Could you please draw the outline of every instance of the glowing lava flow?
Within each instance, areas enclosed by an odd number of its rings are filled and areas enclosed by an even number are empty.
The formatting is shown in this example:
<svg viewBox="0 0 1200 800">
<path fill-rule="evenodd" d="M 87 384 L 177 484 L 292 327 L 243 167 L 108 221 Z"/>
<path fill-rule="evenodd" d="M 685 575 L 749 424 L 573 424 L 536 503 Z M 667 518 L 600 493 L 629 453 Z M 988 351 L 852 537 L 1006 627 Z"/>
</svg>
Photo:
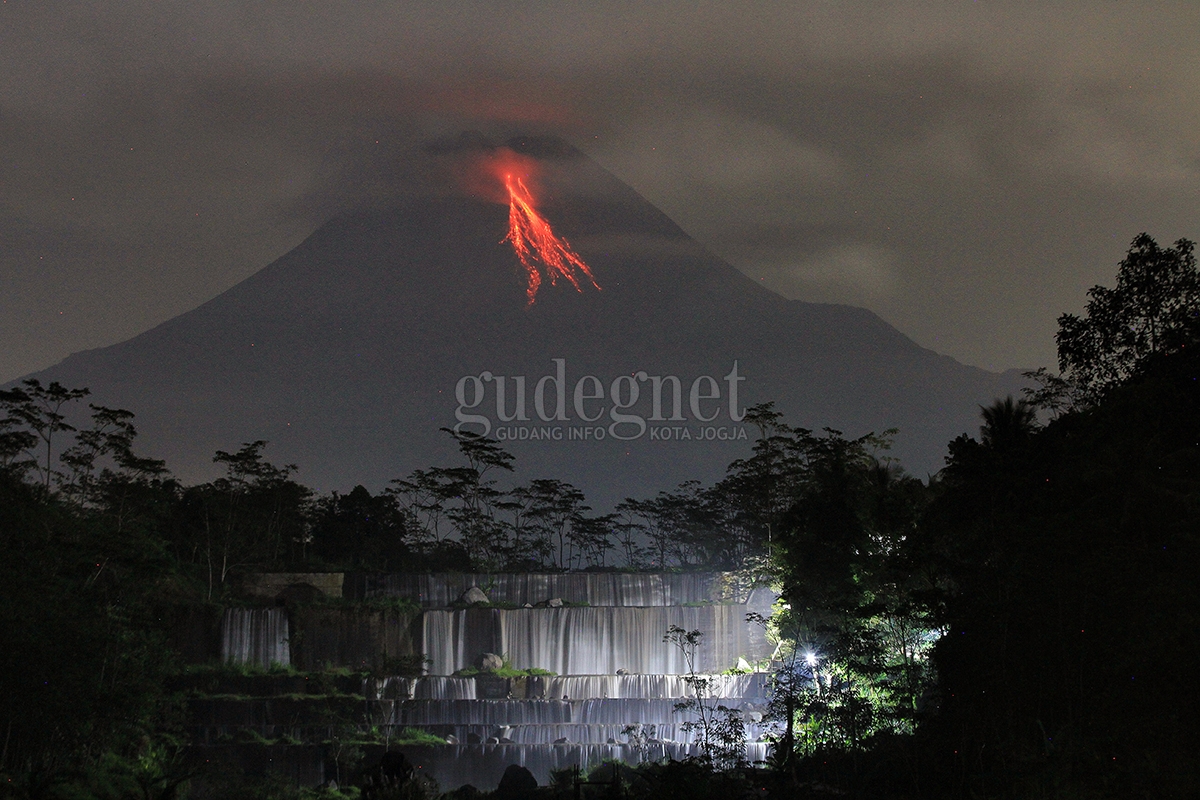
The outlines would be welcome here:
<svg viewBox="0 0 1200 800">
<path fill-rule="evenodd" d="M 590 269 L 578 254 L 573 251 L 566 240 L 555 235 L 548 222 L 534 209 L 532 197 L 521 178 L 506 173 L 505 183 L 509 196 L 509 232 L 503 241 L 510 242 L 527 274 L 527 296 L 529 306 L 534 303 L 543 276 L 536 262 L 541 262 L 552 285 L 561 277 L 569 281 L 578 291 L 582 291 L 577 273 L 582 273 L 595 288 L 599 289 Z"/>
</svg>

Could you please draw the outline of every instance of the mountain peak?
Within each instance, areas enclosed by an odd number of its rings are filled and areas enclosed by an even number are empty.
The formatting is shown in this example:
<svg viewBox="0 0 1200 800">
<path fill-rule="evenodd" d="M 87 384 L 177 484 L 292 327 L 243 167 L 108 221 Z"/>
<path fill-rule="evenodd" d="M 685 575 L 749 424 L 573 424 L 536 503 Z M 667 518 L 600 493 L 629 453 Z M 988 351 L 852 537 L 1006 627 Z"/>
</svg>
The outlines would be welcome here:
<svg viewBox="0 0 1200 800">
<path fill-rule="evenodd" d="M 895 454 L 918 475 L 939 468 L 946 441 L 976 426 L 977 405 L 1014 390 L 1013 380 L 956 363 L 919 347 L 868 311 L 787 300 L 759 286 L 690 238 L 659 210 L 561 139 L 517 136 L 500 145 L 546 166 L 538 210 L 587 264 L 598 287 L 545 280 L 530 306 L 523 264 L 507 239 L 510 210 L 494 199 L 459 191 L 407 198 L 386 209 L 344 215 L 328 222 L 288 254 L 206 304 L 124 343 L 74 356 L 37 377 L 90 388 L 99 403 L 135 411 L 146 452 L 165 459 L 185 479 L 207 479 L 213 451 L 262 438 L 272 441 L 273 459 L 300 464 L 300 478 L 319 488 L 377 487 L 412 470 L 455 461 L 443 428 L 456 425 L 503 439 L 524 477 L 556 477 L 575 483 L 602 509 L 627 496 L 644 496 L 689 479 L 714 480 L 731 460 L 749 453 L 751 433 L 739 416 L 751 404 L 773 400 L 791 423 L 816 429 L 831 426 L 852 435 L 899 427 Z M 466 135 L 447 154 L 498 148 L 481 137 Z"/>
</svg>

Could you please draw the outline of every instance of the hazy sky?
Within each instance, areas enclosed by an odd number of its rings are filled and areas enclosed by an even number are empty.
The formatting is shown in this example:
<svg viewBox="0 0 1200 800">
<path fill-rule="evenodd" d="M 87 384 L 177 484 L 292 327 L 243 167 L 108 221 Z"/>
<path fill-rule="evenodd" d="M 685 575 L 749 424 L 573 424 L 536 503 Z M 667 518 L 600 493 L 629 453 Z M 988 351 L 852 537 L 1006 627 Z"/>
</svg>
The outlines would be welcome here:
<svg viewBox="0 0 1200 800">
<path fill-rule="evenodd" d="M 70 352 L 118 342 L 207 300 L 286 252 L 325 219 L 405 172 L 397 162 L 419 142 L 471 129 L 491 134 L 560 133 L 668 213 L 691 234 L 748 274 L 790 297 L 867 306 L 924 346 L 989 369 L 1051 365 L 1057 314 L 1081 309 L 1088 286 L 1110 282 L 1131 239 L 1144 229 L 1163 243 L 1200 236 L 1200 4 L 983 2 L 899 3 L 391 2 L 8 2 L 0 3 L 0 382 L 52 364 Z"/>
</svg>

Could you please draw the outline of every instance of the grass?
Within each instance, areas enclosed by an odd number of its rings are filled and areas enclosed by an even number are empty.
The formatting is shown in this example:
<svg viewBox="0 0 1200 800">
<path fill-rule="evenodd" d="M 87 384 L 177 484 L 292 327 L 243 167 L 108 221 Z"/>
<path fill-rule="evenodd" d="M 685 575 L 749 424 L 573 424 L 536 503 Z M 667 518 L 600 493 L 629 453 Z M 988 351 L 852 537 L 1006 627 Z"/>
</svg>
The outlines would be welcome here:
<svg viewBox="0 0 1200 800">
<path fill-rule="evenodd" d="M 485 671 L 475 667 L 468 667 L 455 672 L 454 676 L 461 677 L 494 676 L 504 678 L 514 678 L 544 676 L 554 676 L 558 673 L 539 668 L 519 669 L 506 665 L 494 671 Z"/>
<path fill-rule="evenodd" d="M 442 738 L 428 732 L 406 726 L 392 741 L 397 744 L 428 745 L 443 745 L 447 742 Z"/>
<path fill-rule="evenodd" d="M 257 664 L 246 662 L 213 662 L 204 664 L 193 664 L 185 665 L 179 674 L 193 676 L 236 677 L 269 676 L 300 676 L 306 674 L 288 665 L 272 663 L 270 667 L 265 668 Z"/>
<path fill-rule="evenodd" d="M 485 609 L 518 610 L 524 609 L 524 606 L 510 601 L 489 601 L 487 602 L 479 602 L 468 604 L 456 602 L 451 605 L 451 608 L 455 610 L 470 609 Z M 564 600 L 562 607 L 591 607 L 587 601 L 570 601 Z M 532 609 L 543 609 L 548 607 L 543 602 L 536 605 L 532 605 Z"/>
</svg>

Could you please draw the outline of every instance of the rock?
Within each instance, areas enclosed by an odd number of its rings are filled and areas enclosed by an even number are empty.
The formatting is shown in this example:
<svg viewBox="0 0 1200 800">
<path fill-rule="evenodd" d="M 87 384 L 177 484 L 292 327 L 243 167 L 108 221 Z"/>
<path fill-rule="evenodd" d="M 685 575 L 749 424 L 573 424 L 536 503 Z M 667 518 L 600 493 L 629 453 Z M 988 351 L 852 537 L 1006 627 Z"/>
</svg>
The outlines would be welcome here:
<svg viewBox="0 0 1200 800">
<path fill-rule="evenodd" d="M 736 670 L 740 672 L 752 672 L 753 668 L 744 657 L 739 657 L 736 666 Z"/>
<path fill-rule="evenodd" d="M 751 711 L 746 714 L 746 721 L 753 723 L 760 723 L 763 718 L 763 713 L 756 711 Z"/>
<path fill-rule="evenodd" d="M 491 745 L 492 744 L 499 744 L 500 740 L 496 737 L 488 737 L 484 743 Z"/>
<path fill-rule="evenodd" d="M 614 737 L 609 737 L 606 742 L 607 744 L 612 745 L 617 744 L 617 742 Z"/>
<path fill-rule="evenodd" d="M 479 669 L 486 672 L 494 672 L 502 668 L 504 664 L 502 657 L 493 653 L 483 653 L 480 657 L 477 663 Z"/>
<path fill-rule="evenodd" d="M 516 764 L 511 764 L 506 769 L 494 794 L 495 800 L 523 800 L 538 788 L 537 780 L 532 773 L 526 768 Z"/>
<path fill-rule="evenodd" d="M 455 745 L 459 744 L 459 739 L 452 734 L 445 737 L 445 740 L 447 744 Z"/>
<path fill-rule="evenodd" d="M 547 606 L 552 608 L 556 608 L 563 607 L 564 604 L 562 598 L 550 598 L 547 602 Z"/>
<path fill-rule="evenodd" d="M 622 668 L 620 668 L 616 670 L 616 675 L 620 676 L 624 675 L 628 675 L 629 673 L 628 671 Z"/>
<path fill-rule="evenodd" d="M 498 740 L 500 744 L 511 744 L 515 742 L 510 738 L 504 737 L 500 737 Z"/>
<path fill-rule="evenodd" d="M 533 605 L 529 603 L 525 603 L 522 608 L 528 609 L 532 609 Z"/>
<path fill-rule="evenodd" d="M 442 795 L 442 800 L 481 800 L 485 794 L 471 784 L 465 784 L 459 788 Z"/>
<path fill-rule="evenodd" d="M 570 740 L 566 737 L 562 737 L 554 741 L 554 744 L 568 744 Z"/>
<path fill-rule="evenodd" d="M 459 597 L 459 604 L 472 605 L 478 603 L 488 603 L 489 599 L 485 593 L 476 586 L 472 586 Z"/>
<path fill-rule="evenodd" d="M 468 744 L 479 744 L 483 742 L 479 734 L 471 732 L 467 734 L 466 738 Z"/>
</svg>

